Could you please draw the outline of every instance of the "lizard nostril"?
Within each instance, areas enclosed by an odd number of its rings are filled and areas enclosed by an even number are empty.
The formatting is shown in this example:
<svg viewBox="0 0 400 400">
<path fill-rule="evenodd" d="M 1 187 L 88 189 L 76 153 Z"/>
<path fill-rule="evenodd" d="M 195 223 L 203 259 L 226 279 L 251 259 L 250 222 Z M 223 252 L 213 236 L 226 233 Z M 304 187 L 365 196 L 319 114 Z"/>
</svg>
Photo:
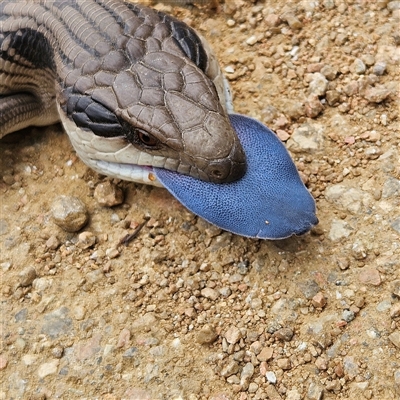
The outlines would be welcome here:
<svg viewBox="0 0 400 400">
<path fill-rule="evenodd" d="M 226 183 L 233 182 L 239 179 L 244 175 L 246 168 L 246 164 L 238 164 L 234 163 L 229 159 L 225 159 L 225 160 L 213 163 L 209 167 L 206 171 L 205 171 L 210 181 L 216 183 Z"/>
<path fill-rule="evenodd" d="M 223 172 L 217 169 L 216 169 L 212 171 L 211 172 L 211 173 L 214 177 L 219 178 L 221 178 L 223 176 Z"/>
</svg>

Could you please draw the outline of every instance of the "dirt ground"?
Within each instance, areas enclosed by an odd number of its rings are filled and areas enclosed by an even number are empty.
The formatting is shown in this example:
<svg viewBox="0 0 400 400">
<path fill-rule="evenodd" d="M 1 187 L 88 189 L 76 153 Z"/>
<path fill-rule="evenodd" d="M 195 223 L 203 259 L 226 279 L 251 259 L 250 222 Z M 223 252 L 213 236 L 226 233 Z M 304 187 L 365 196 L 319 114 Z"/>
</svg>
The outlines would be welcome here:
<svg viewBox="0 0 400 400">
<path fill-rule="evenodd" d="M 310 399 L 400 399 L 400 141 L 399 120 L 400 2 L 384 0 L 256 1 L 226 0 L 216 11 L 207 6 L 159 6 L 191 24 L 210 41 L 231 84 L 236 111 L 257 118 L 275 130 L 286 144 L 317 203 L 320 224 L 307 235 L 276 242 L 243 238 L 217 229 L 184 209 L 166 190 L 124 182 L 113 182 L 124 191 L 124 203 L 113 208 L 100 206 L 93 195 L 97 185 L 108 180 L 88 169 L 77 157 L 60 126 L 30 129 L 4 138 L 0 143 L 1 204 L 0 219 L 1 335 L 0 358 L 0 399 L 232 399 Z M 58 195 L 77 196 L 86 206 L 91 220 L 80 233 L 67 233 L 53 222 L 51 209 Z M 146 218 L 151 219 L 127 247 L 119 242 Z"/>
</svg>

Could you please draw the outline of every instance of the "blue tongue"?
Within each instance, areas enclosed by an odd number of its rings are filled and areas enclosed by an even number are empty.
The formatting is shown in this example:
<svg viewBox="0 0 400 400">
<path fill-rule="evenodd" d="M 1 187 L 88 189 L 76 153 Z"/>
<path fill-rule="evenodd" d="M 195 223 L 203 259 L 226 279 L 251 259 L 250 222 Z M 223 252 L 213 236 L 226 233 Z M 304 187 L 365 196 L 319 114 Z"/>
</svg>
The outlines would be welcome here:
<svg viewBox="0 0 400 400">
<path fill-rule="evenodd" d="M 186 207 L 194 213 L 211 223 L 223 229 L 242 236 L 267 239 L 282 239 L 290 236 L 303 234 L 318 223 L 314 200 L 300 179 L 298 172 L 285 147 L 274 133 L 261 123 L 251 118 L 233 113 L 229 120 L 236 131 L 246 154 L 247 164 L 247 171 L 243 178 L 236 182 L 224 184 L 217 184 L 201 181 L 194 178 L 164 169 L 154 168 L 155 174 L 160 182 Z"/>
</svg>

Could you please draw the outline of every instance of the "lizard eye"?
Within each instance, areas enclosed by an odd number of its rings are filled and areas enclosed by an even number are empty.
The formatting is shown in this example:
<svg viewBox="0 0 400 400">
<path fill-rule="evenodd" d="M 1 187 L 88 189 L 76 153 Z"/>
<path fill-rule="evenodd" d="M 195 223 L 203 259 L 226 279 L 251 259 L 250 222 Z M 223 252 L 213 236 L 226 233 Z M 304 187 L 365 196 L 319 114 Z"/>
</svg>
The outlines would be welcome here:
<svg viewBox="0 0 400 400">
<path fill-rule="evenodd" d="M 155 147 L 160 142 L 156 138 L 146 132 L 142 130 L 137 130 L 137 136 L 140 142 L 146 146 L 151 147 Z"/>
</svg>

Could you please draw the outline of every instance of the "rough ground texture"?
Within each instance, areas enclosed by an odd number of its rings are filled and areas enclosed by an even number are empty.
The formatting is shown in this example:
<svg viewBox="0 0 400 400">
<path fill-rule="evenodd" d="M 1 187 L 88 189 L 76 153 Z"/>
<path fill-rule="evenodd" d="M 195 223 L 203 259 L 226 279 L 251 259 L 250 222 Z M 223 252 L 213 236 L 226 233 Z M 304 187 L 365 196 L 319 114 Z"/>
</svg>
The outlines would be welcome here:
<svg viewBox="0 0 400 400">
<path fill-rule="evenodd" d="M 1 310 L 0 399 L 272 399 L 398 399 L 400 395 L 400 237 L 399 30 L 400 2 L 384 0 L 225 1 L 216 12 L 206 6 L 183 8 L 158 5 L 190 23 L 210 40 L 233 87 L 235 110 L 266 122 L 284 140 L 317 202 L 320 225 L 303 237 L 274 242 L 246 239 L 218 230 L 185 210 L 166 190 L 113 181 L 124 192 L 123 204 L 108 207 L 122 194 L 107 195 L 116 188 L 81 164 L 59 126 L 27 130 L 1 140 L 1 198 L 0 235 Z M 76 196 L 86 207 L 90 222 L 77 233 L 68 233 L 54 223 L 53 214 L 60 195 Z M 126 245 L 120 242 L 146 218 L 150 218 L 140 232 Z"/>
</svg>

